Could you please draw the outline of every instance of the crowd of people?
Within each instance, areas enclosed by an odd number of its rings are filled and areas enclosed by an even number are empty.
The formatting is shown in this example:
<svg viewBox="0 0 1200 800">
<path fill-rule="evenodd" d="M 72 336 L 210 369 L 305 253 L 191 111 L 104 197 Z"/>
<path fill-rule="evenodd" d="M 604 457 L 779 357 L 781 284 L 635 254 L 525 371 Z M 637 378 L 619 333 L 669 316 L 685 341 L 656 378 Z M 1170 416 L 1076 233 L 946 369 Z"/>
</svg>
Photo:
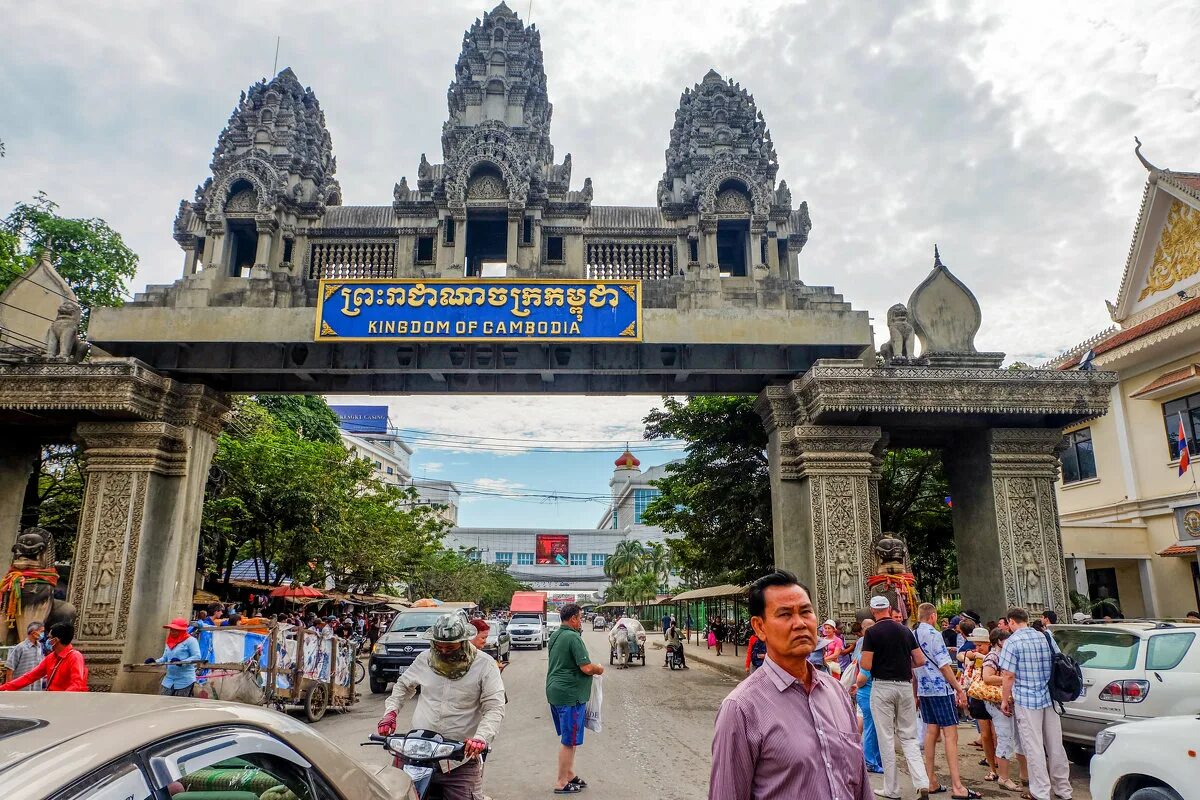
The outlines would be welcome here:
<svg viewBox="0 0 1200 800">
<path fill-rule="evenodd" d="M 914 627 L 885 595 L 870 598 L 871 618 L 862 621 L 853 644 L 848 646 L 833 619 L 819 624 L 808 589 L 789 573 L 778 570 L 750 586 L 748 602 L 754 632 L 747 655 L 748 677 L 721 703 L 714 735 L 710 798 L 745 800 L 777 797 L 850 799 L 901 798 L 898 758 L 904 758 L 913 787 L 920 798 L 943 793 L 954 799 L 979 798 L 984 795 L 964 782 L 961 770 L 960 723 L 969 722 L 978 729 L 985 781 L 1035 800 L 1071 800 L 1069 766 L 1048 685 L 1057 645 L 1048 631 L 1058 621 L 1050 609 L 1032 618 L 1024 608 L 1010 608 L 1001 619 L 984 626 L 972 610 L 942 622 L 933 604 L 918 605 Z M 934 767 L 939 742 L 946 762 L 945 783 Z M 881 772 L 884 787 L 872 791 L 868 775 Z"/>
</svg>

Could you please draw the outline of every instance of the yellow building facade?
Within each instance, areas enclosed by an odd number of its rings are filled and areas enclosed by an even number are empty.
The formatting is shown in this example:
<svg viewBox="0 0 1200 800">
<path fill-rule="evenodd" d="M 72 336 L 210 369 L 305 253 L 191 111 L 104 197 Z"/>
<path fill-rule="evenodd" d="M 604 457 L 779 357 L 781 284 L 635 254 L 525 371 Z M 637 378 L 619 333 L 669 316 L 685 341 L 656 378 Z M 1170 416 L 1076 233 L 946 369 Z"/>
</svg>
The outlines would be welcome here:
<svg viewBox="0 0 1200 800">
<path fill-rule="evenodd" d="M 1063 469 L 1057 492 L 1067 574 L 1074 591 L 1089 597 L 1098 616 L 1100 601 L 1112 600 L 1125 617 L 1181 617 L 1200 606 L 1200 572 L 1197 567 L 1197 547 L 1200 543 L 1200 444 L 1196 441 L 1200 431 L 1200 174 L 1157 169 L 1143 159 L 1149 174 L 1117 300 L 1108 304 L 1115 325 L 1046 365 L 1063 369 L 1096 369 L 1116 372 L 1120 379 L 1112 391 L 1110 412 L 1106 416 L 1066 429 Z M 1181 425 L 1190 445 L 1191 467 L 1180 474 L 1179 432 Z"/>
</svg>

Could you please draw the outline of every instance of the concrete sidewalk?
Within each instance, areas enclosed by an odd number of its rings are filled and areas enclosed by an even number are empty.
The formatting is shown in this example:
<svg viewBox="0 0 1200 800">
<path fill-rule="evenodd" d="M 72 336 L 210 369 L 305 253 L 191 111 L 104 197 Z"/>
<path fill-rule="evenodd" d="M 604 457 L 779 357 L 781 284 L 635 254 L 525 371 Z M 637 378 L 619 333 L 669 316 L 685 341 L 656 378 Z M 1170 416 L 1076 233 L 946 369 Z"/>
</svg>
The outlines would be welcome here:
<svg viewBox="0 0 1200 800">
<path fill-rule="evenodd" d="M 746 676 L 745 666 L 746 648 L 739 646 L 737 657 L 733 653 L 733 645 L 728 643 L 724 647 L 724 655 L 717 657 L 715 648 L 711 649 L 704 644 L 698 646 L 690 641 L 684 644 L 685 659 L 687 663 L 699 663 L 710 667 L 726 675 L 739 680 Z M 664 650 L 666 643 L 660 634 L 647 633 L 647 642 L 659 651 Z M 648 665 L 650 660 L 648 656 Z"/>
</svg>

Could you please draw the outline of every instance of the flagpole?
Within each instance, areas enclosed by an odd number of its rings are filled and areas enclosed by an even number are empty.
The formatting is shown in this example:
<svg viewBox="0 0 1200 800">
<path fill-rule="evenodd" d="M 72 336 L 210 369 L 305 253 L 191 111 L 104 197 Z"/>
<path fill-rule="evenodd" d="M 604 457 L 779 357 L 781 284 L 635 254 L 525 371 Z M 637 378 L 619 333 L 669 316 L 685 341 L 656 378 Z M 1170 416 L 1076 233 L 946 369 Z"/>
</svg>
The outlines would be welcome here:
<svg viewBox="0 0 1200 800">
<path fill-rule="evenodd" d="M 1184 440 L 1185 444 L 1188 448 L 1189 462 L 1189 472 L 1193 481 L 1193 489 L 1196 493 L 1198 502 L 1200 502 L 1200 484 L 1197 483 L 1195 472 L 1195 467 L 1190 458 L 1190 442 L 1186 437 L 1186 430 L 1183 423 L 1182 410 L 1176 413 L 1179 418 L 1180 428 L 1180 432 L 1184 434 Z M 1179 456 L 1182 457 L 1182 452 Z"/>
</svg>

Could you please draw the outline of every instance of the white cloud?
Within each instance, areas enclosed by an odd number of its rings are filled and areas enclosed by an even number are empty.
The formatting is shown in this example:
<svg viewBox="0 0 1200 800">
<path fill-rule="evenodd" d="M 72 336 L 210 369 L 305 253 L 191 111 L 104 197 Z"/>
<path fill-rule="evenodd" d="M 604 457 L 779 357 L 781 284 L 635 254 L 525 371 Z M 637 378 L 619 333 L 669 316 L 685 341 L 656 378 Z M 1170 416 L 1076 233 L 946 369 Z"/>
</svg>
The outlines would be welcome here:
<svg viewBox="0 0 1200 800">
<path fill-rule="evenodd" d="M 425 462 L 415 469 L 423 475 L 441 473 L 444 468 L 444 464 L 441 462 L 434 462 Z"/>
</svg>

